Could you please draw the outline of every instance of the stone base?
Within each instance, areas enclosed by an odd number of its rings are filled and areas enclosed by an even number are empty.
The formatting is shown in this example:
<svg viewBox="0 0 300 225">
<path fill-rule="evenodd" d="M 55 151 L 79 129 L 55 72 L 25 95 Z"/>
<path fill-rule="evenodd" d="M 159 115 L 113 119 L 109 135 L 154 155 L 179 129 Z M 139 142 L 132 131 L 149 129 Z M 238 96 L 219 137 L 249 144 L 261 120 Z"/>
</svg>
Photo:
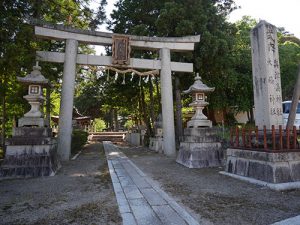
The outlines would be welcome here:
<svg viewBox="0 0 300 225">
<path fill-rule="evenodd" d="M 6 140 L 6 152 L 4 160 L 0 168 L 0 177 L 27 177 L 50 176 L 54 175 L 60 166 L 57 155 L 57 144 L 56 140 L 52 136 L 52 128 L 32 127 L 18 127 L 13 129 L 13 137 Z"/>
<path fill-rule="evenodd" d="M 34 128 L 34 126 L 39 127 L 45 127 L 46 123 L 45 124 L 45 120 L 44 118 L 28 117 L 23 117 L 18 120 L 18 126 L 19 128 L 24 127 L 29 127 L 33 126 Z"/>
<path fill-rule="evenodd" d="M 241 176 L 235 174 L 229 173 L 222 171 L 219 172 L 219 173 L 236 179 L 250 183 L 257 185 L 264 186 L 276 191 L 284 191 L 291 190 L 300 189 L 300 181 L 295 182 L 277 183 L 270 183 L 247 177 Z"/>
<path fill-rule="evenodd" d="M 300 181 L 300 152 L 286 152 L 278 153 L 262 152 L 246 150 L 236 149 L 227 149 L 227 153 L 226 172 L 229 173 L 262 181 L 270 183 L 279 183 L 296 182 Z"/>
<path fill-rule="evenodd" d="M 163 138 L 161 137 L 152 137 L 151 139 L 150 137 L 149 149 L 152 150 L 157 151 L 155 152 L 163 153 Z"/>
<path fill-rule="evenodd" d="M 181 164 L 189 168 L 198 168 L 217 167 L 223 165 L 224 157 L 222 146 L 217 135 L 216 134 L 220 131 L 215 128 L 186 128 L 184 131 L 184 135 L 183 140 L 180 144 L 180 149 L 177 157 L 176 162 Z"/>
<path fill-rule="evenodd" d="M 125 139 L 126 141 L 135 146 L 141 146 L 141 134 L 139 133 L 127 133 Z"/>
<path fill-rule="evenodd" d="M 208 120 L 203 120 L 205 119 L 199 120 L 200 119 L 194 120 L 193 119 L 187 122 L 187 127 L 190 128 L 195 128 L 208 127 L 212 127 L 212 121 Z"/>
<path fill-rule="evenodd" d="M 6 153 L 4 160 L 0 168 L 0 177 L 30 177 L 49 176 L 53 176 L 59 168 L 60 164 L 58 160 L 56 151 L 57 145 L 54 140 L 52 144 L 44 145 L 36 145 L 32 146 L 28 145 L 21 145 L 7 146 Z"/>
</svg>

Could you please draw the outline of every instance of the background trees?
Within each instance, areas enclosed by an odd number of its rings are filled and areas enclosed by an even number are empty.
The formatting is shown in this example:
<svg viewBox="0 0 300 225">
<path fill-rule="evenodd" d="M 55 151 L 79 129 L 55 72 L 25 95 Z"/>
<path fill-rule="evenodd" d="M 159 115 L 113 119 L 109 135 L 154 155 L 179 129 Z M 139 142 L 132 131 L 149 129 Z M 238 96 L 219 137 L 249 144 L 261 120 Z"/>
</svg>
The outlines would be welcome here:
<svg viewBox="0 0 300 225">
<path fill-rule="evenodd" d="M 27 106 L 21 98 L 24 94 L 22 89 L 16 81 L 16 76 L 23 76 L 30 71 L 34 63 L 36 50 L 53 50 L 64 49 L 64 44 L 53 41 L 38 41 L 34 36 L 32 26 L 28 24 L 28 18 L 34 18 L 53 23 L 68 24 L 80 28 L 86 29 L 90 27 L 95 27 L 103 22 L 103 8 L 107 1 L 102 0 L 99 9 L 95 11 L 89 8 L 89 0 L 70 1 L 68 0 L 47 0 L 43 1 L 33 0 L 17 0 L 13 1 L 7 0 L 2 0 L 0 6 L 0 84 L 0 92 L 1 104 L 0 109 L 2 146 L 6 135 L 6 130 L 12 126 L 13 118 L 22 116 Z M 44 63 L 42 72 L 46 77 L 57 84 L 60 78 L 62 66 L 51 65 Z M 59 85 L 55 86 L 59 89 Z M 84 51 L 86 47 L 81 50 Z"/>
</svg>

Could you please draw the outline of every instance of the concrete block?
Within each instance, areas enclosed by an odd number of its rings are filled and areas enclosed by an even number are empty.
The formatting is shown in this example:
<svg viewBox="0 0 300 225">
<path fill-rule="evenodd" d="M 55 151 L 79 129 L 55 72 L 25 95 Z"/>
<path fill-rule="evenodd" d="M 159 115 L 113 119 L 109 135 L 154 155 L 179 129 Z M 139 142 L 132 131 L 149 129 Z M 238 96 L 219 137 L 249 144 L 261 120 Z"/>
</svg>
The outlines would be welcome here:
<svg viewBox="0 0 300 225">
<path fill-rule="evenodd" d="M 143 199 L 133 199 L 129 200 L 129 204 L 132 209 L 134 215 L 137 221 L 139 221 L 139 224 L 148 225 L 163 225 L 155 213 L 150 206 L 146 201 L 146 200 L 142 198 Z"/>
<path fill-rule="evenodd" d="M 136 199 L 143 198 L 143 197 L 141 193 L 138 188 L 134 185 L 130 186 L 127 186 L 123 187 L 124 192 L 127 199 Z"/>
<path fill-rule="evenodd" d="M 186 225 L 187 223 L 173 210 L 170 206 L 166 205 L 161 205 L 163 206 L 153 206 L 153 209 L 161 220 L 163 224 L 181 225 Z"/>
<path fill-rule="evenodd" d="M 137 225 L 137 224 L 134 217 L 132 213 L 121 213 L 122 218 L 123 222 L 122 224 L 125 225 Z"/>
<path fill-rule="evenodd" d="M 168 203 L 160 196 L 158 192 L 157 192 L 152 188 L 143 188 L 141 189 L 140 189 L 143 195 L 148 202 L 151 206 L 155 206 L 164 205 Z"/>
<path fill-rule="evenodd" d="M 262 181 L 270 183 L 280 183 L 295 182 L 300 181 L 300 160 L 298 160 L 300 156 L 300 152 L 285 152 L 281 153 L 263 152 L 254 151 L 238 149 L 228 149 L 227 151 L 226 172 L 231 173 L 238 175 L 256 179 Z"/>
</svg>

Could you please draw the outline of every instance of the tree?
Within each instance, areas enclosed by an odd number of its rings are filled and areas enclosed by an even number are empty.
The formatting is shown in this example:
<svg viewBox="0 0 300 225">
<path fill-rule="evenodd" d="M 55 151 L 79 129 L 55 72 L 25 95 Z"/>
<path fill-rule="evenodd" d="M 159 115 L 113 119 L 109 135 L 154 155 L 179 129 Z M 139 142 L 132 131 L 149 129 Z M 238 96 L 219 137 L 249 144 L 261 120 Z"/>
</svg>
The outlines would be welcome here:
<svg viewBox="0 0 300 225">
<path fill-rule="evenodd" d="M 88 8 L 90 0 L 74 0 L 70 1 L 64 0 L 48 0 L 44 1 L 32 0 L 28 1 L 20 0 L 13 1 L 7 0 L 3 0 L 0 5 L 0 28 L 0 91 L 1 104 L 0 111 L 2 122 L 2 146 L 4 143 L 4 139 L 6 135 L 6 131 L 11 125 L 13 118 L 21 116 L 24 112 L 24 108 L 28 107 L 22 99 L 22 88 L 16 81 L 16 76 L 23 76 L 30 71 L 35 59 L 35 50 L 56 50 L 65 48 L 63 43 L 52 41 L 40 41 L 35 38 L 32 27 L 28 22 L 28 18 L 35 18 L 44 21 L 54 23 L 58 23 L 86 29 L 90 26 L 94 27 L 102 23 L 103 15 Z M 43 69 L 42 73 L 49 79 L 55 82 L 59 81 L 62 69 L 62 66 L 54 66 L 48 63 L 42 63 Z M 84 46 L 81 46 L 81 51 L 85 51 L 88 49 Z M 107 1 L 102 0 L 103 8 Z M 99 11 L 103 10 L 100 4 Z"/>
<path fill-rule="evenodd" d="M 155 36 L 179 36 L 201 34 L 201 42 L 196 47 L 194 55 L 190 54 L 180 55 L 176 54 L 172 54 L 172 58 L 182 62 L 190 61 L 194 62 L 195 70 L 200 72 L 205 82 L 212 86 L 217 86 L 216 98 L 212 102 L 212 107 L 224 107 L 228 106 L 223 96 L 224 90 L 223 84 L 224 79 L 229 73 L 228 59 L 234 43 L 234 26 L 226 22 L 226 15 L 235 8 L 234 2 L 230 0 L 215 1 L 203 0 L 194 0 L 160 1 L 156 0 L 152 1 L 141 1 L 121 0 L 116 3 L 117 8 L 111 15 L 112 19 L 109 23 L 109 28 L 114 32 L 140 35 Z M 193 81 L 193 77 L 183 74 L 180 82 L 183 88 L 187 88 Z M 222 99 L 219 103 L 216 99 Z"/>
</svg>

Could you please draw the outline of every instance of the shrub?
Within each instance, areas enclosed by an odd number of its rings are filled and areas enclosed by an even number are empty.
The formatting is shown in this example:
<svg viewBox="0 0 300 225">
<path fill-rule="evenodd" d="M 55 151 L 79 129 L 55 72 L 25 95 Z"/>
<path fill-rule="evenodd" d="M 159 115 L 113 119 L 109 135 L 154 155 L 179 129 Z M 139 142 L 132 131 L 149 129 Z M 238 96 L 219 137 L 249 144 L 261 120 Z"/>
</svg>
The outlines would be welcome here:
<svg viewBox="0 0 300 225">
<path fill-rule="evenodd" d="M 88 133 L 82 130 L 76 129 L 74 129 L 72 135 L 71 150 L 71 154 L 75 154 L 82 149 L 82 147 L 86 144 L 88 137 Z"/>
</svg>

